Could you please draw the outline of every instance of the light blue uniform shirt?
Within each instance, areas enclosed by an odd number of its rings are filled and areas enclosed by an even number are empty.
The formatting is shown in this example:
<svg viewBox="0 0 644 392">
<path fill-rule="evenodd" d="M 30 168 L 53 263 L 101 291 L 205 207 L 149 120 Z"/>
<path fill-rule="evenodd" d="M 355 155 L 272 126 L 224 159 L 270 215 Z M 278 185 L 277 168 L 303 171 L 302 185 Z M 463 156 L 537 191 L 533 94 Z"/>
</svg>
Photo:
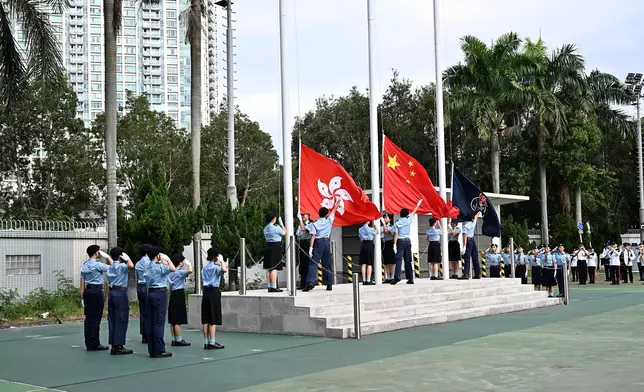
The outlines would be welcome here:
<svg viewBox="0 0 644 392">
<path fill-rule="evenodd" d="M 151 262 L 148 256 L 143 256 L 137 263 L 135 267 L 135 271 L 137 276 L 137 281 L 139 285 L 145 285 L 145 281 L 144 276 L 146 270 Z"/>
<path fill-rule="evenodd" d="M 126 262 L 117 262 L 115 261 L 113 265 L 108 268 L 107 275 L 108 280 L 110 287 L 128 287 L 128 276 L 129 270 Z"/>
<path fill-rule="evenodd" d="M 494 253 L 490 252 L 486 252 L 485 254 L 486 264 L 490 266 L 497 266 L 502 259 L 501 255 Z"/>
<path fill-rule="evenodd" d="M 264 229 L 264 234 L 266 241 L 270 243 L 273 242 L 281 242 L 281 238 L 284 234 L 284 230 L 280 227 L 276 225 L 269 223 Z"/>
<path fill-rule="evenodd" d="M 530 264 L 533 267 L 542 265 L 541 264 L 541 260 L 536 256 L 532 254 L 531 254 L 527 256 L 527 259 Z"/>
<path fill-rule="evenodd" d="M 365 224 L 365 225 L 361 226 L 359 230 L 359 236 L 362 241 L 372 241 L 375 235 L 377 234 L 375 229 L 370 227 L 369 226 Z"/>
<path fill-rule="evenodd" d="M 463 224 L 463 229 L 466 234 L 468 239 L 474 237 L 476 225 L 474 222 L 470 221 Z"/>
<path fill-rule="evenodd" d="M 201 274 L 202 276 L 202 282 L 204 287 L 219 287 L 221 277 L 223 273 L 221 266 L 211 261 L 206 264 L 202 270 Z"/>
<path fill-rule="evenodd" d="M 311 235 L 308 230 L 303 230 L 302 231 L 301 227 L 298 227 L 296 232 L 296 236 L 301 240 L 309 240 L 311 237 Z M 305 229 L 306 229 L 307 224 L 305 224 Z"/>
<path fill-rule="evenodd" d="M 437 228 L 432 226 L 428 229 L 426 234 L 430 242 L 440 241 L 441 234 L 441 230 L 437 229 Z"/>
<path fill-rule="evenodd" d="M 553 268 L 555 260 L 555 257 L 550 253 L 542 253 L 538 255 L 538 259 L 540 260 L 542 266 L 546 268 Z"/>
<path fill-rule="evenodd" d="M 334 214 L 330 214 L 327 218 L 320 218 L 313 223 L 308 225 L 307 228 L 312 235 L 315 235 L 316 239 L 330 238 L 332 226 L 335 216 Z"/>
<path fill-rule="evenodd" d="M 99 262 L 95 259 L 89 259 L 82 265 L 81 270 L 81 277 L 85 280 L 85 284 L 98 285 L 104 284 L 104 280 L 103 273 L 108 271 L 109 265 Z"/>
<path fill-rule="evenodd" d="M 151 262 L 144 275 L 145 280 L 148 288 L 167 288 L 168 284 L 168 276 L 170 272 L 169 267 L 160 263 Z"/>
<path fill-rule="evenodd" d="M 557 267 L 561 267 L 569 263 L 570 263 L 570 257 L 571 256 L 566 253 L 561 253 L 557 251 L 558 252 L 554 252 L 554 256 L 556 261 Z"/>
<path fill-rule="evenodd" d="M 527 264 L 527 258 L 525 254 L 521 253 L 515 253 L 515 263 L 519 265 L 523 265 Z"/>
<path fill-rule="evenodd" d="M 388 232 L 385 232 L 383 228 L 383 230 L 381 234 L 383 238 L 383 241 L 387 242 L 388 241 L 392 241 L 393 239 L 394 234 L 396 231 L 396 230 L 395 226 L 391 225 L 387 225 Z"/>
<path fill-rule="evenodd" d="M 451 241 L 459 241 L 458 236 L 463 233 L 460 227 L 457 226 L 453 228 L 449 227 L 455 232 L 456 235 L 453 235 L 452 232 L 448 230 L 448 240 Z"/>
<path fill-rule="evenodd" d="M 511 261 L 510 254 L 505 252 L 501 254 L 502 259 L 504 264 L 509 265 L 507 264 L 511 264 Z"/>
<path fill-rule="evenodd" d="M 398 235 L 398 239 L 409 239 L 410 237 L 411 225 L 415 214 L 411 214 L 406 217 L 400 218 L 395 222 L 395 226 L 397 230 Z"/>
<path fill-rule="evenodd" d="M 170 291 L 178 290 L 180 289 L 184 289 L 186 279 L 189 271 L 182 269 L 175 269 L 175 271 L 169 273 L 168 278 L 169 287 Z"/>
</svg>

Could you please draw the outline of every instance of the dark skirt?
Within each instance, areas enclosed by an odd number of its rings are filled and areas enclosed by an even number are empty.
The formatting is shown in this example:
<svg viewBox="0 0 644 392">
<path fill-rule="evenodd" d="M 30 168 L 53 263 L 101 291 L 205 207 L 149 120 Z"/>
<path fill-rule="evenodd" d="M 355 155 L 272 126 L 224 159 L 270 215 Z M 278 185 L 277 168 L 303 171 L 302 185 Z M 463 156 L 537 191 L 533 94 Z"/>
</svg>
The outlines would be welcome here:
<svg viewBox="0 0 644 392">
<path fill-rule="evenodd" d="M 267 243 L 264 249 L 263 268 L 266 270 L 282 270 L 283 266 L 282 259 L 281 242 L 271 242 Z"/>
<path fill-rule="evenodd" d="M 171 290 L 168 308 L 168 323 L 172 325 L 180 325 L 187 324 L 187 313 L 185 295 L 185 289 Z"/>
<path fill-rule="evenodd" d="M 542 267 L 540 266 L 533 266 L 531 267 L 532 275 L 532 284 L 535 285 L 541 285 L 542 283 Z"/>
<path fill-rule="evenodd" d="M 449 241 L 448 244 L 448 253 L 449 261 L 460 261 L 461 259 L 460 245 L 458 241 Z"/>
<path fill-rule="evenodd" d="M 548 287 L 550 287 L 557 286 L 557 282 L 555 274 L 555 269 L 553 268 L 543 268 L 542 271 L 542 285 Z"/>
<path fill-rule="evenodd" d="M 374 262 L 374 245 L 373 241 L 362 241 L 361 248 L 359 256 L 359 261 L 361 265 L 366 265 L 373 266 Z"/>
<path fill-rule="evenodd" d="M 221 296 L 220 288 L 214 287 L 204 287 L 203 290 L 201 310 L 201 320 L 202 324 L 218 325 L 222 325 Z"/>
<path fill-rule="evenodd" d="M 431 263 L 440 263 L 441 261 L 441 250 L 440 241 L 431 241 L 429 242 L 428 253 L 428 262 Z"/>
<path fill-rule="evenodd" d="M 382 253 L 383 259 L 383 263 L 386 265 L 395 265 L 395 254 L 393 248 L 393 241 L 389 240 L 391 241 L 385 241 L 384 243 L 384 247 Z"/>
</svg>

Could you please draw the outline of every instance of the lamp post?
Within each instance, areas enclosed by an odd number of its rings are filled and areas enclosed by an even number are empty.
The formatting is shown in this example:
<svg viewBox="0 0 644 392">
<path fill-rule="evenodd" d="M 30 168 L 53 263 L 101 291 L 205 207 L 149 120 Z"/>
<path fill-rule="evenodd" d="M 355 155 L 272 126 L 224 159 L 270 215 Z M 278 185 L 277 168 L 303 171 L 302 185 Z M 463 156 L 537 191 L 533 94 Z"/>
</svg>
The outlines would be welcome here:
<svg viewBox="0 0 644 392">
<path fill-rule="evenodd" d="M 642 143 L 641 117 L 640 114 L 640 99 L 642 95 L 642 73 L 629 73 L 625 82 L 629 90 L 634 93 L 635 97 L 637 131 L 636 132 L 637 140 L 638 162 L 639 194 L 639 220 L 640 240 L 644 242 L 644 177 Z"/>
</svg>

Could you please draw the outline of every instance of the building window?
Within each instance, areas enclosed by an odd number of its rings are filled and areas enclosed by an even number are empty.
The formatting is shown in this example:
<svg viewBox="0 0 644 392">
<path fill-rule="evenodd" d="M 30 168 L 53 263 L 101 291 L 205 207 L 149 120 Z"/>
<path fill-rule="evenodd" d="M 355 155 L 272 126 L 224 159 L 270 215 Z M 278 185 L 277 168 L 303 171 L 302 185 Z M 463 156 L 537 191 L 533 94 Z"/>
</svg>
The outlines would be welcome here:
<svg viewBox="0 0 644 392">
<path fill-rule="evenodd" d="M 91 7 L 90 10 L 90 14 L 95 15 L 100 15 L 101 13 L 101 9 L 97 7 Z"/>
<path fill-rule="evenodd" d="M 136 38 L 126 38 L 125 41 L 126 44 L 132 45 L 136 44 Z"/>
<path fill-rule="evenodd" d="M 175 66 L 168 66 L 167 68 L 168 74 L 177 74 L 177 67 Z"/>
<path fill-rule="evenodd" d="M 122 71 L 122 66 L 119 64 L 117 64 L 116 68 L 116 72 L 119 73 L 123 72 Z"/>
<path fill-rule="evenodd" d="M 125 9 L 125 16 L 130 17 L 134 17 L 136 15 L 136 11 L 133 9 Z"/>
<path fill-rule="evenodd" d="M 177 105 L 178 107 L 177 103 L 169 103 L 168 106 L 168 110 L 176 110 L 178 109 Z"/>
<path fill-rule="evenodd" d="M 167 22 L 167 26 L 169 27 L 173 27 L 176 28 L 177 24 L 177 21 L 175 20 L 168 20 Z"/>
<path fill-rule="evenodd" d="M 167 58 L 167 64 L 177 64 L 177 57 L 173 56 L 171 56 Z"/>
<path fill-rule="evenodd" d="M 125 81 L 128 82 L 136 82 L 136 75 L 125 75 Z"/>
<path fill-rule="evenodd" d="M 176 55 L 177 53 L 177 49 L 175 48 L 168 48 L 167 51 L 169 55 Z"/>
<path fill-rule="evenodd" d="M 133 36 L 137 33 L 135 33 L 135 29 L 130 28 L 126 28 L 124 29 L 123 30 L 123 35 L 126 35 Z"/>
<path fill-rule="evenodd" d="M 103 0 L 91 0 L 91 5 L 101 5 L 102 1 Z"/>
<path fill-rule="evenodd" d="M 125 87 L 125 89 L 130 91 L 135 92 L 136 90 L 136 85 L 134 84 L 126 84 Z"/>
<path fill-rule="evenodd" d="M 91 66 L 91 70 L 95 72 L 99 72 L 102 71 L 102 67 L 101 64 L 92 64 Z"/>
<path fill-rule="evenodd" d="M 102 75 L 100 74 L 92 74 L 91 79 L 91 81 L 98 81 L 98 82 L 102 81 Z"/>
<path fill-rule="evenodd" d="M 167 42 L 168 45 L 176 46 L 177 44 L 177 40 L 175 39 L 168 39 Z"/>
<path fill-rule="evenodd" d="M 92 93 L 91 96 L 91 98 L 97 100 L 101 100 L 103 98 L 103 94 L 101 93 Z"/>
<path fill-rule="evenodd" d="M 100 91 L 101 89 L 101 84 L 99 83 L 92 83 L 91 86 L 91 90 L 96 91 Z"/>
<path fill-rule="evenodd" d="M 167 80 L 169 84 L 170 83 L 177 83 L 178 79 L 178 77 L 176 76 L 168 76 Z"/>
<path fill-rule="evenodd" d="M 136 47 L 132 46 L 128 46 L 124 49 L 126 49 L 126 53 L 131 54 L 135 54 L 136 52 Z"/>
<path fill-rule="evenodd" d="M 168 94 L 168 100 L 171 101 L 177 101 L 177 94 Z"/>
<path fill-rule="evenodd" d="M 95 35 L 91 37 L 91 42 L 94 43 L 99 43 L 99 45 L 102 41 L 101 36 L 95 36 Z"/>
<path fill-rule="evenodd" d="M 6 255 L 6 264 L 5 275 L 9 276 L 18 275 L 41 275 L 41 255 Z"/>
<path fill-rule="evenodd" d="M 100 101 L 92 101 L 91 104 L 91 108 L 94 109 L 101 109 L 102 107 L 102 102 Z"/>
<path fill-rule="evenodd" d="M 136 73 L 136 67 L 134 66 L 126 66 L 125 68 L 125 72 L 132 73 Z"/>
<path fill-rule="evenodd" d="M 136 63 L 136 60 L 134 56 L 126 56 L 125 59 L 125 63 L 128 64 L 132 64 Z"/>
<path fill-rule="evenodd" d="M 103 18 L 97 17 L 91 17 L 91 23 L 94 24 L 99 24 L 100 26 L 102 19 Z"/>
<path fill-rule="evenodd" d="M 124 25 L 127 26 L 135 26 L 136 24 L 135 19 L 129 18 L 125 18 L 124 21 Z"/>
<path fill-rule="evenodd" d="M 176 12 L 174 11 L 167 11 L 167 15 L 166 13 L 168 19 L 171 19 L 176 18 Z"/>
<path fill-rule="evenodd" d="M 91 27 L 90 31 L 92 32 L 90 33 L 100 34 L 102 31 L 103 30 L 99 27 Z"/>
<path fill-rule="evenodd" d="M 101 56 L 99 55 L 92 55 L 91 57 L 91 61 L 94 62 L 101 62 L 102 60 Z"/>
<path fill-rule="evenodd" d="M 176 37 L 177 35 L 177 31 L 173 29 L 169 29 L 167 32 L 168 37 Z"/>
</svg>

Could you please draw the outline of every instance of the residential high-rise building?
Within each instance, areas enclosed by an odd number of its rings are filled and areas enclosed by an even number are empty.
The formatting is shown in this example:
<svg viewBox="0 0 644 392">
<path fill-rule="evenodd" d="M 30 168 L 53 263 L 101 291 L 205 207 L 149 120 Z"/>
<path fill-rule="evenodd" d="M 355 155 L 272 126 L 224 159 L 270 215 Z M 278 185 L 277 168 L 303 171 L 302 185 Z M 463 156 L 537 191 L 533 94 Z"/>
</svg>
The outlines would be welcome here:
<svg viewBox="0 0 644 392">
<path fill-rule="evenodd" d="M 125 0 L 123 4 L 122 27 L 117 39 L 117 98 L 119 110 L 127 111 L 125 103 L 128 90 L 137 95 L 146 93 L 154 110 L 167 113 L 182 128 L 190 129 L 190 50 L 185 38 L 185 28 L 179 16 L 187 4 L 176 0 L 166 0 L 153 4 L 146 4 L 139 1 Z M 104 112 L 104 53 L 103 0 L 71 0 L 69 8 L 62 14 L 50 14 L 50 21 L 57 29 L 70 85 L 78 97 L 77 115 L 89 126 L 99 113 Z M 211 108 L 218 108 L 220 99 L 217 73 L 219 65 L 217 59 L 219 36 L 216 31 L 223 23 L 223 16 L 219 6 L 206 10 L 204 21 L 210 34 L 202 33 L 202 116 L 204 124 L 209 122 Z M 22 36 L 18 30 L 18 41 Z"/>
</svg>

